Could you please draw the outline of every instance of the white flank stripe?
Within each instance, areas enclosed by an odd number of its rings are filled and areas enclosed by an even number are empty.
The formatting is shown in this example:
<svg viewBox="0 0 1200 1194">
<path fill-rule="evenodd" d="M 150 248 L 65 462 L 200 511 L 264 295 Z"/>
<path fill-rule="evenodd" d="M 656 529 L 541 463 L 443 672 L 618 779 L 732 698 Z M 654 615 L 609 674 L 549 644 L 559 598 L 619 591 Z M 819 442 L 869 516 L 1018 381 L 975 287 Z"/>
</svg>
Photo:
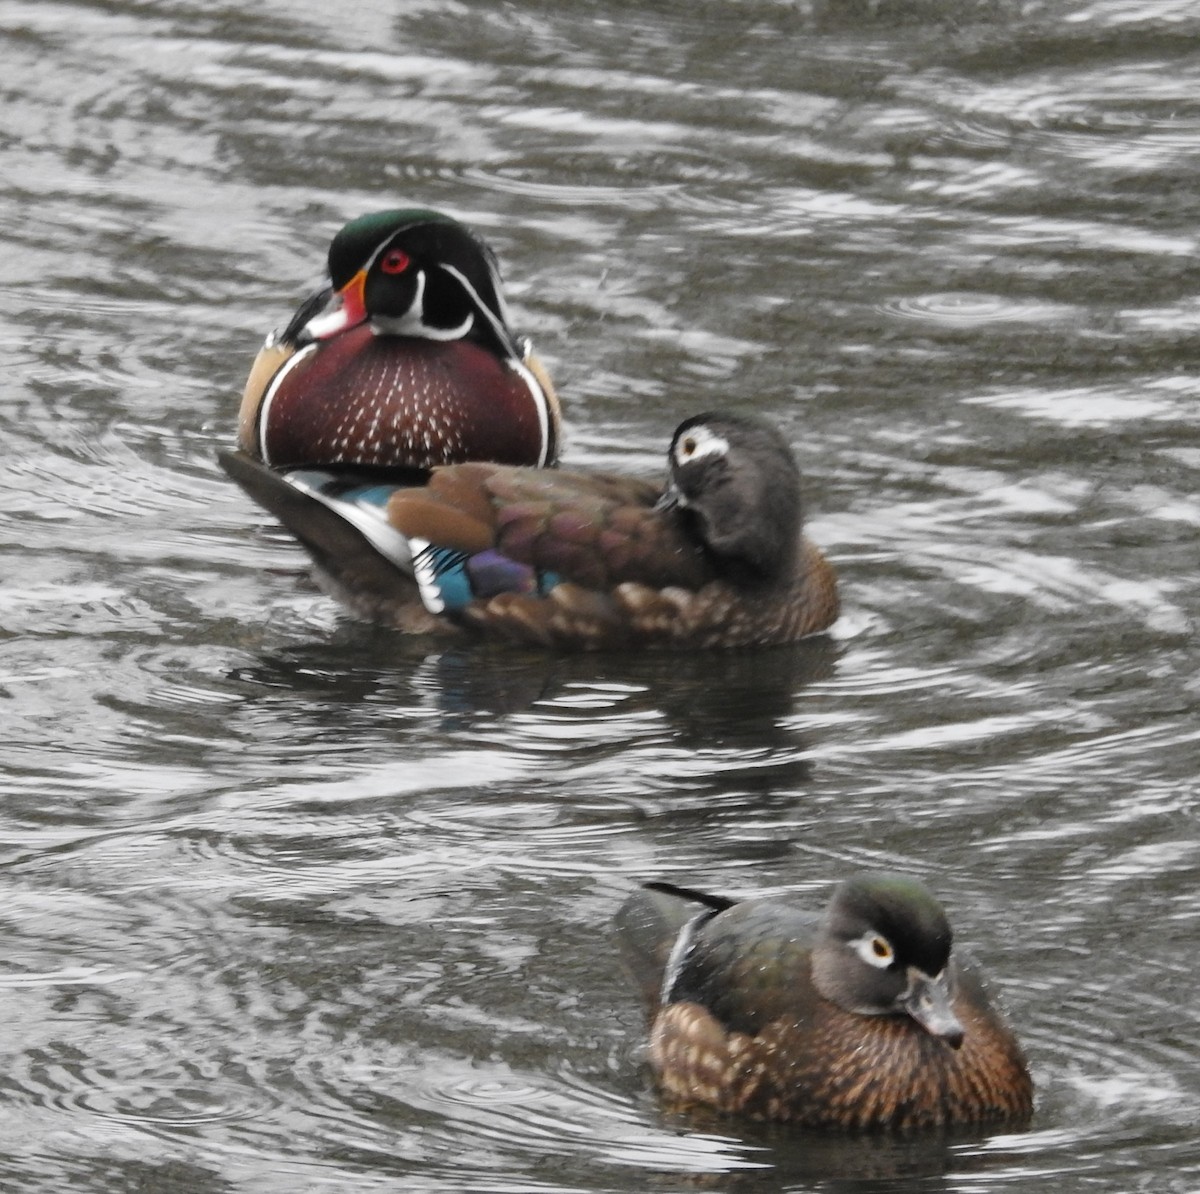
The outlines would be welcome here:
<svg viewBox="0 0 1200 1194">
<path fill-rule="evenodd" d="M 445 603 L 437 586 L 436 572 L 431 562 L 429 551 L 431 546 L 429 542 L 422 539 L 414 538 L 408 541 L 412 556 L 412 569 L 423 604 L 430 613 L 441 614 L 445 609 Z"/>
<path fill-rule="evenodd" d="M 538 414 L 541 443 L 538 466 L 545 466 L 548 462 L 550 447 L 550 418 L 549 401 L 537 380 L 521 360 L 511 333 L 507 327 L 483 301 L 465 276 L 457 268 L 443 264 L 443 269 L 457 279 L 470 296 L 474 305 L 490 323 L 500 341 L 509 348 L 508 363 L 520 376 L 533 397 Z M 503 303 L 498 276 L 493 269 L 491 273 L 499 301 Z"/>
<path fill-rule="evenodd" d="M 271 381 L 260 405 L 257 421 L 260 457 L 269 466 L 272 462 L 267 451 L 266 432 L 271 405 L 284 379 L 297 364 L 316 351 L 317 344 L 313 343 L 307 346 L 295 354 L 282 365 Z"/>
</svg>

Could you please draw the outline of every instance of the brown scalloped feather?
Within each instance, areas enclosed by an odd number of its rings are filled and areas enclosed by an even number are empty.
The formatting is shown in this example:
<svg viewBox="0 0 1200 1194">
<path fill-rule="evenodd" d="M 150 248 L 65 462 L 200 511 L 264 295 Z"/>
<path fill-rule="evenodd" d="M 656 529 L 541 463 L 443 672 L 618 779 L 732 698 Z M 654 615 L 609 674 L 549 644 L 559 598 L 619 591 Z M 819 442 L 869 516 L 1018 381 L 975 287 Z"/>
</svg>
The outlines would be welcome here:
<svg viewBox="0 0 1200 1194">
<path fill-rule="evenodd" d="M 661 587 L 625 581 L 608 590 L 562 583 L 543 596 L 508 594 L 472 603 L 463 614 L 463 621 L 496 636 L 548 645 L 592 649 L 644 646 L 709 647 L 761 646 L 789 642 L 827 628 L 837 617 L 836 573 L 812 543 L 804 539 L 796 578 L 790 576 L 774 591 L 749 593 L 723 581 L 713 579 L 692 590 L 675 583 Z"/>
<path fill-rule="evenodd" d="M 851 1129 L 888 1128 L 903 1130 L 965 1124 L 1006 1123 L 1014 1127 L 1027 1121 L 1032 1113 L 1032 1086 L 1019 1045 L 992 1009 L 961 993 L 952 1006 L 966 1030 L 963 1045 L 957 1052 L 904 1017 L 856 1015 L 819 998 L 812 1001 L 812 1018 L 802 1024 L 793 1019 L 774 1020 L 754 1035 L 726 1031 L 708 1010 L 691 1001 L 672 1004 L 660 1012 L 651 1031 L 650 1059 L 663 1092 L 676 1104 L 705 1104 L 721 1111 L 815 1127 Z"/>
</svg>

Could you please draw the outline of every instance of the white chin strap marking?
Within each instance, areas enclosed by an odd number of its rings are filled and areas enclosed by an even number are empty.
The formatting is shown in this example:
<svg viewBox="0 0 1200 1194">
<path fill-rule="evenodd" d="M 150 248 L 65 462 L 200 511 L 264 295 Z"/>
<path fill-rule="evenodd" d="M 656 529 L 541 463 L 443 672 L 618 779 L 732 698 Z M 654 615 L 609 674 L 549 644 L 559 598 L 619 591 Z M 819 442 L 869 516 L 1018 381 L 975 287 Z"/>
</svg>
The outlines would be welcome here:
<svg viewBox="0 0 1200 1194">
<path fill-rule="evenodd" d="M 412 303 L 406 312 L 398 317 L 374 316 L 371 321 L 375 330 L 388 334 L 414 337 L 446 342 L 460 339 L 469 332 L 474 322 L 474 314 L 469 312 L 461 324 L 452 328 L 441 328 L 426 324 L 424 318 L 424 293 L 426 285 L 426 271 L 418 270 L 416 276 L 416 290 Z"/>
</svg>

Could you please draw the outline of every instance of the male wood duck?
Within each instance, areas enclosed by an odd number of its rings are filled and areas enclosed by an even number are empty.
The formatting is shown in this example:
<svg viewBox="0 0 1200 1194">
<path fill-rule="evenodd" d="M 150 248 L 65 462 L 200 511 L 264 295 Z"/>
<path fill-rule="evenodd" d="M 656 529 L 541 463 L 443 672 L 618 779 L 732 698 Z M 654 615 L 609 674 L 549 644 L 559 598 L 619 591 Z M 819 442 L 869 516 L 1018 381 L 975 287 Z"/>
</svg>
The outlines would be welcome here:
<svg viewBox="0 0 1200 1194">
<path fill-rule="evenodd" d="M 474 630 L 490 636 L 569 649 L 651 646 L 724 647 L 783 643 L 826 629 L 838 615 L 835 571 L 802 532 L 800 476 L 793 454 L 779 431 L 757 420 L 726 414 L 703 414 L 684 421 L 671 441 L 666 485 L 617 476 L 472 463 L 437 468 L 425 485 L 374 484 L 317 470 L 271 471 L 241 453 L 222 453 L 222 466 L 253 498 L 282 521 L 312 556 L 325 583 L 360 614 L 414 632 Z"/>
<path fill-rule="evenodd" d="M 560 435 L 561 410 L 550 380 L 527 343 L 511 333 L 495 255 L 482 239 L 458 221 L 432 210 L 406 209 L 374 213 L 349 222 L 334 238 L 328 256 L 330 285 L 307 298 L 281 333 L 272 333 L 260 351 L 247 380 L 239 418 L 239 448 L 273 467 L 302 465 L 422 468 L 471 459 L 543 466 L 555 463 Z"/>
<path fill-rule="evenodd" d="M 952 933 L 943 909 L 922 883 L 896 874 L 870 874 L 849 879 L 837 887 L 822 917 L 804 911 L 790 898 L 733 900 L 654 882 L 632 895 L 617 916 L 622 952 L 642 988 L 651 1024 L 649 1060 L 661 1089 L 672 1102 L 816 1128 L 901 1130 L 987 1123 L 1021 1126 L 1032 1111 L 1032 1084 L 1020 1046 L 987 997 L 977 972 L 952 954 Z"/>
</svg>

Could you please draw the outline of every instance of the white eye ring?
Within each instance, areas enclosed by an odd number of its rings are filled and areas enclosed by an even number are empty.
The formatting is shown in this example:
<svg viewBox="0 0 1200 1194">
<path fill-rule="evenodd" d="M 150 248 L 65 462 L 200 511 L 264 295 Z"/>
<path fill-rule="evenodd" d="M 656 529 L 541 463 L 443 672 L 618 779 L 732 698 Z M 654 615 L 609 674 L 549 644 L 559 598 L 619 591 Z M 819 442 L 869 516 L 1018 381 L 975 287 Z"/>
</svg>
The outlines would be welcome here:
<svg viewBox="0 0 1200 1194">
<path fill-rule="evenodd" d="M 861 937 L 851 942 L 851 946 L 862 960 L 874 968 L 885 969 L 890 966 L 895 959 L 895 951 L 887 939 L 877 932 L 869 930 Z"/>
<path fill-rule="evenodd" d="M 728 441 L 704 426 L 697 426 L 685 433 L 676 444 L 675 453 L 676 462 L 681 465 L 689 461 L 694 461 L 707 456 L 724 455 L 730 450 Z"/>
</svg>

